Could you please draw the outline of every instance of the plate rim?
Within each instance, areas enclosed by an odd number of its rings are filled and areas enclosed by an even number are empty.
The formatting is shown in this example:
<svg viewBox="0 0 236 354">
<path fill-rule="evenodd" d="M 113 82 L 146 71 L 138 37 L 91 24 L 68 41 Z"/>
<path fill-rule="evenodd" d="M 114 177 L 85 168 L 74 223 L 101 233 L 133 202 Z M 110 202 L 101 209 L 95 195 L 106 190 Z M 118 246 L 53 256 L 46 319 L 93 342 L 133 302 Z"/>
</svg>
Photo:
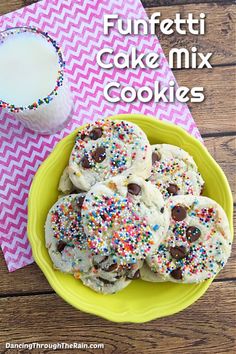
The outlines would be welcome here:
<svg viewBox="0 0 236 354">
<path fill-rule="evenodd" d="M 75 308 L 87 313 L 93 314 L 114 322 L 144 323 L 155 319 L 172 315 L 185 309 L 197 301 L 206 291 L 214 279 L 209 279 L 201 283 L 197 284 L 190 297 L 188 292 L 188 300 L 181 304 L 183 300 L 173 308 L 169 310 L 165 310 L 163 315 L 160 310 L 154 306 L 143 312 L 136 312 L 128 310 L 122 312 L 116 313 L 105 308 L 97 307 L 97 305 L 81 301 L 75 304 L 68 294 L 57 279 L 52 277 L 51 271 L 54 271 L 45 260 L 41 257 L 37 250 L 37 246 L 34 241 L 37 237 L 34 232 L 33 224 L 34 210 L 32 201 L 37 189 L 38 181 L 40 176 L 44 171 L 44 166 L 50 162 L 65 143 L 70 141 L 73 136 L 76 136 L 77 132 L 83 128 L 86 124 L 77 128 L 59 141 L 46 159 L 41 164 L 33 178 L 29 192 L 28 201 L 28 215 L 27 230 L 28 238 L 32 248 L 33 258 L 47 279 L 52 288 L 58 295 Z M 202 143 L 182 128 L 172 123 L 160 120 L 154 117 L 141 114 L 121 114 L 119 115 L 109 116 L 108 119 L 117 120 L 123 120 L 130 121 L 139 125 L 137 121 L 143 121 L 145 118 L 145 123 L 152 126 L 154 125 L 158 128 L 163 129 L 170 129 L 176 135 L 181 136 L 185 143 L 197 145 L 200 150 L 211 163 L 217 171 L 223 183 L 227 199 L 229 199 L 229 209 L 227 213 L 230 225 L 230 229 L 233 237 L 233 224 L 232 220 L 233 214 L 233 199 L 231 190 L 227 179 L 223 171 Z"/>
</svg>

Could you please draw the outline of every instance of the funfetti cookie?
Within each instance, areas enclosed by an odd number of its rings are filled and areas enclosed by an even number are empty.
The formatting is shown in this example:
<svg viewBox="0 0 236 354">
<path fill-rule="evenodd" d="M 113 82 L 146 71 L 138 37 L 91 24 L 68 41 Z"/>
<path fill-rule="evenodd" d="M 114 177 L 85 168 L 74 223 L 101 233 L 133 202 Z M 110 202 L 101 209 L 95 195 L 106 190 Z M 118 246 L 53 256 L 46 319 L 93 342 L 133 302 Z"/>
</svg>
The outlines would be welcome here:
<svg viewBox="0 0 236 354">
<path fill-rule="evenodd" d="M 147 257 L 147 262 L 151 270 L 159 276 L 161 275 L 165 281 L 188 283 L 197 283 L 213 277 L 223 268 L 226 263 L 231 251 L 231 241 L 232 237 L 230 232 L 228 220 L 224 211 L 221 206 L 209 198 L 198 196 L 175 196 L 169 198 L 166 206 L 169 210 L 171 215 L 169 229 L 165 238 L 153 254 Z"/>
<path fill-rule="evenodd" d="M 72 273 L 78 270 L 87 272 L 90 268 L 92 263 L 92 257 L 90 253 L 87 249 L 87 239 L 81 223 L 81 208 L 85 195 L 86 194 L 73 194 L 61 198 L 53 205 L 48 214 L 45 226 L 45 239 L 47 248 L 55 269 L 68 273 Z"/>
<path fill-rule="evenodd" d="M 199 195 L 202 193 L 204 182 L 192 157 L 185 151 L 177 146 L 165 144 L 160 144 L 158 145 L 152 145 L 152 171 L 149 180 L 156 185 L 163 195 L 165 199 L 174 195 Z"/>
<path fill-rule="evenodd" d="M 95 184 L 86 195 L 82 209 L 82 220 L 88 240 L 88 247 L 96 254 L 108 255 L 112 254 L 117 258 L 120 264 L 127 265 L 136 263 L 140 260 L 144 260 L 153 247 L 159 244 L 168 227 L 169 217 L 165 207 L 163 198 L 160 192 L 151 182 L 146 182 L 143 178 L 133 175 L 128 176 L 118 176 L 103 182 Z"/>
<path fill-rule="evenodd" d="M 119 264 L 116 259 L 111 256 L 100 256 L 98 255 L 93 257 L 93 266 L 89 272 L 78 274 L 79 278 L 83 283 L 85 285 L 97 292 L 105 294 L 113 294 L 123 289 L 129 285 L 131 281 L 140 278 L 140 269 L 143 263 L 140 261 L 134 264 L 129 265 L 123 265 Z M 77 277 L 77 274 L 74 275 Z"/>
<path fill-rule="evenodd" d="M 139 127 L 132 123 L 124 121 L 113 121 L 108 119 L 95 122 L 92 124 L 88 124 L 83 130 L 78 132 L 73 150 L 70 157 L 69 166 L 69 175 L 72 182 L 76 187 L 87 192 L 95 183 L 102 181 L 119 174 L 125 174 L 134 173 L 139 176 L 146 178 L 150 176 L 151 168 L 151 147 L 145 134 Z"/>
</svg>

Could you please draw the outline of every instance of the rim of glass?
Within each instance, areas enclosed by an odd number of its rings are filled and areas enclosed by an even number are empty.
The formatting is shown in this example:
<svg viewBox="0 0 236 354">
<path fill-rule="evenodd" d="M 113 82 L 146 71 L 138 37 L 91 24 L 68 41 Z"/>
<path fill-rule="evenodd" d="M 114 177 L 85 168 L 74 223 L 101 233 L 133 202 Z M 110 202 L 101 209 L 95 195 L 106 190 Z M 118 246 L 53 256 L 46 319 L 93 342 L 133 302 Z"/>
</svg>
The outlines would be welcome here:
<svg viewBox="0 0 236 354">
<path fill-rule="evenodd" d="M 58 93 L 59 88 L 63 85 L 64 77 L 65 62 L 60 48 L 56 41 L 51 38 L 48 33 L 41 30 L 35 27 L 28 27 L 16 27 L 8 28 L 5 30 L 0 32 L 0 43 L 4 41 L 8 36 L 14 35 L 22 33 L 29 32 L 42 36 L 47 42 L 51 43 L 55 50 L 58 56 L 58 60 L 59 66 L 58 75 L 54 89 L 45 97 L 37 99 L 35 102 L 26 106 L 17 106 L 11 103 L 4 101 L 0 99 L 0 108 L 6 109 L 12 113 L 16 113 L 31 110 L 35 110 L 42 105 L 49 104 Z"/>
</svg>

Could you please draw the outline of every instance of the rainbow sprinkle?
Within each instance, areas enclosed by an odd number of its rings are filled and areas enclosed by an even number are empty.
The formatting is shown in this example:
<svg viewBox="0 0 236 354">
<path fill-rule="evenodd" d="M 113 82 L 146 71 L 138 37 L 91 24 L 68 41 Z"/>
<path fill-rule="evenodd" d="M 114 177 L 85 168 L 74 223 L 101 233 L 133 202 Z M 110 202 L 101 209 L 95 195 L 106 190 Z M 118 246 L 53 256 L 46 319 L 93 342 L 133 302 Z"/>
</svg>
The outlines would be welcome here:
<svg viewBox="0 0 236 354">
<path fill-rule="evenodd" d="M 83 227 L 81 223 L 81 216 L 80 209 L 77 204 L 80 197 L 80 194 L 75 198 L 70 196 L 64 197 L 61 203 L 56 205 L 56 207 L 52 210 L 51 215 L 51 225 L 53 232 L 55 238 L 59 241 L 63 241 L 67 243 L 67 245 L 72 247 L 75 246 L 81 249 L 86 248 L 87 238 L 84 232 Z"/>
<path fill-rule="evenodd" d="M 80 165 L 81 161 L 84 156 L 88 158 L 90 165 L 94 172 L 100 175 L 102 174 L 106 180 L 110 176 L 114 176 L 121 173 L 131 167 L 132 162 L 136 157 L 137 153 L 136 152 L 139 147 L 142 150 L 144 155 L 148 148 L 149 147 L 142 142 L 143 138 L 140 134 L 136 133 L 131 125 L 123 121 L 100 120 L 92 124 L 88 124 L 83 130 L 78 133 L 73 151 L 72 152 L 71 157 L 72 161 L 78 165 Z M 93 160 L 92 156 L 98 145 L 106 149 L 106 163 L 97 163 Z M 96 140 L 91 141 L 89 137 L 92 130 L 97 128 L 101 128 L 103 132 L 102 136 L 99 140 L 99 144 Z M 109 166 L 106 165 L 109 158 Z"/>
<path fill-rule="evenodd" d="M 151 229 L 145 219 L 138 216 L 138 210 L 135 210 L 133 203 L 127 198 L 121 197 L 115 194 L 113 197 L 101 196 L 94 196 L 94 198 L 86 197 L 83 207 L 82 214 L 88 230 L 88 247 L 96 254 L 102 254 L 107 255 L 111 253 L 117 256 L 121 264 L 131 264 L 136 263 L 138 259 L 144 259 L 150 251 L 153 242 Z"/>
</svg>

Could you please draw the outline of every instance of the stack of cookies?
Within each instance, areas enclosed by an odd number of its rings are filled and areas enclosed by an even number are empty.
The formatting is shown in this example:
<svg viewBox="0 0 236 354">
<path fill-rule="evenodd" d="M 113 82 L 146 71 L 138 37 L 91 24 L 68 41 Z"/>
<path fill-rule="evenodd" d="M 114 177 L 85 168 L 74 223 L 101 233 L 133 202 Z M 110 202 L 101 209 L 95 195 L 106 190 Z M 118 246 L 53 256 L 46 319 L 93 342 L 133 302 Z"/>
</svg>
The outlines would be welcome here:
<svg viewBox="0 0 236 354">
<path fill-rule="evenodd" d="M 102 120 L 88 125 L 82 130 L 78 132 L 68 165 L 63 173 L 59 184 L 60 198 L 49 211 L 45 227 L 46 246 L 55 269 L 72 274 L 85 285 L 100 293 L 107 294 L 115 293 L 126 287 L 131 281 L 140 278 L 146 281 L 158 282 L 167 281 L 185 283 L 196 283 L 214 277 L 226 263 L 231 251 L 231 236 L 227 218 L 222 208 L 212 199 L 202 196 L 204 182 L 192 157 L 186 152 L 178 147 L 165 144 L 151 146 L 144 132 L 133 123 L 122 121 Z"/>
</svg>

